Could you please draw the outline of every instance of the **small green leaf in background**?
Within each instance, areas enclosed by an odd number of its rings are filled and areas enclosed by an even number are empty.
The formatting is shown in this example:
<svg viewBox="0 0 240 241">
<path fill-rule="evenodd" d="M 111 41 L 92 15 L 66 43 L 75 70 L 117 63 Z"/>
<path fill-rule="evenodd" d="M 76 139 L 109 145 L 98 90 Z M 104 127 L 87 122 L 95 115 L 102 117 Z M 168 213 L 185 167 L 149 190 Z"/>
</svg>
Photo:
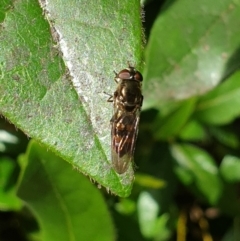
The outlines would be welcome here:
<svg viewBox="0 0 240 241">
<path fill-rule="evenodd" d="M 220 168 L 220 172 L 222 176 L 223 176 L 226 181 L 231 182 L 239 182 L 240 180 L 240 158 L 238 157 L 227 155 L 227 157 L 226 155 L 222 161 Z"/>
<path fill-rule="evenodd" d="M 240 142 L 239 140 L 238 133 L 233 131 L 233 128 L 225 128 L 221 126 L 210 126 L 209 129 L 209 131 L 213 137 L 221 143 L 231 148 L 238 150 L 240 146 Z"/>
<path fill-rule="evenodd" d="M 195 120 L 191 120 L 184 126 L 179 134 L 179 136 L 182 140 L 189 141 L 197 141 L 204 140 L 206 137 L 206 132 L 204 128 L 200 123 Z"/>
<path fill-rule="evenodd" d="M 139 220 L 141 231 L 144 235 L 145 237 L 150 238 L 154 236 L 155 227 L 156 221 L 158 217 L 159 212 L 159 208 L 158 204 L 154 198 L 147 192 L 143 192 L 139 195 L 138 204 L 138 212 Z"/>
<path fill-rule="evenodd" d="M 14 161 L 8 158 L 0 157 L 0 210 L 3 211 L 7 211 L 20 210 L 22 206 L 22 202 L 21 201 L 16 195 L 16 190 L 15 186 L 16 180 L 16 174 L 18 167 Z"/>
<path fill-rule="evenodd" d="M 98 189 L 86 177 L 74 170 L 72 166 L 61 159 L 32 140 L 28 147 L 27 153 L 21 156 L 20 160 L 22 171 L 18 189 L 18 195 L 31 209 L 35 215 L 40 225 L 42 240 L 46 241 L 61 240 L 83 240 L 110 241 L 114 240 L 114 232 L 110 216 L 103 198 Z"/>
<path fill-rule="evenodd" d="M 141 187 L 145 187 L 155 189 L 164 188 L 166 186 L 166 182 L 165 181 L 153 176 L 141 173 L 138 172 L 135 176 L 135 184 L 137 184 L 141 186 Z"/>
<path fill-rule="evenodd" d="M 130 215 L 134 213 L 136 209 L 136 205 L 135 201 L 132 200 L 128 198 L 124 198 L 119 201 L 121 202 L 119 202 L 115 205 L 115 209 L 120 213 L 126 215 Z"/>
<path fill-rule="evenodd" d="M 199 120 L 208 124 L 221 125 L 226 124 L 233 121 L 237 117 L 240 115 L 240 97 L 239 99 L 240 93 L 240 71 L 238 71 L 232 75 L 226 80 L 213 90 L 201 98 L 200 99 L 196 109 L 195 117 Z"/>
<path fill-rule="evenodd" d="M 186 181 L 185 182 L 186 185 L 191 185 L 196 187 L 198 192 L 202 193 L 202 194 L 211 204 L 215 204 L 218 200 L 222 191 L 222 183 L 218 173 L 218 169 L 212 158 L 208 153 L 201 149 L 191 145 L 187 144 L 175 144 L 171 146 L 172 154 L 175 158 L 176 164 L 175 170 L 179 177 L 182 182 Z"/>
<path fill-rule="evenodd" d="M 159 207 L 159 203 L 152 197 L 150 193 L 145 191 L 146 192 L 141 192 L 138 199 L 138 209 L 139 223 L 141 231 L 145 238 L 150 239 L 152 238 L 158 240 L 167 240 L 171 235 L 171 231 L 168 227 L 169 215 L 167 214 L 163 214 L 159 216 L 159 209 L 162 207 Z"/>
<path fill-rule="evenodd" d="M 156 120 L 153 126 L 153 130 L 155 138 L 157 139 L 166 140 L 172 138 L 179 133 L 188 120 L 195 108 L 196 99 L 192 98 L 184 101 L 180 103 L 179 107 L 172 112 L 167 116 L 162 118 L 156 118 Z M 159 115 L 160 117 L 161 115 L 161 111 Z"/>
</svg>

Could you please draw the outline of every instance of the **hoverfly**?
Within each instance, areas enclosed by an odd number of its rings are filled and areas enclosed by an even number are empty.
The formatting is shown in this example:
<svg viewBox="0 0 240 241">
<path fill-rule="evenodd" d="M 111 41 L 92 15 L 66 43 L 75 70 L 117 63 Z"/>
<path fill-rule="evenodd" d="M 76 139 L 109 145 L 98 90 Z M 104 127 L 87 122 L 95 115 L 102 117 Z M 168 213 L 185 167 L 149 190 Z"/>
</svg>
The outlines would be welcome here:
<svg viewBox="0 0 240 241">
<path fill-rule="evenodd" d="M 133 67 L 129 66 L 129 68 L 124 69 L 117 73 L 115 71 L 115 77 L 114 79 L 118 86 L 112 97 L 111 95 L 107 102 L 113 102 L 114 112 L 113 116 L 110 121 L 111 123 L 111 153 L 112 163 L 115 170 L 118 174 L 122 174 L 127 171 L 130 162 L 133 162 L 133 158 L 138 131 L 140 112 L 143 100 L 141 89 L 141 83 L 143 78 L 140 72 Z"/>
</svg>

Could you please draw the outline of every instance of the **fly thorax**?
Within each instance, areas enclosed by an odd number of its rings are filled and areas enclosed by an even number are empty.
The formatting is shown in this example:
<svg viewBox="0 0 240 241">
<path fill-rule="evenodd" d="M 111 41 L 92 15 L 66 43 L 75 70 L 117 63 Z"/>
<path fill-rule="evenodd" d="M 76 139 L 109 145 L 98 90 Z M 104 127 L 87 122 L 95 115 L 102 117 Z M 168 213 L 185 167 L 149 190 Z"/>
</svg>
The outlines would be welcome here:
<svg viewBox="0 0 240 241">
<path fill-rule="evenodd" d="M 122 87 L 121 92 L 121 96 L 122 100 L 127 106 L 131 106 L 136 105 L 137 101 L 138 103 L 138 98 L 140 94 L 139 91 L 140 91 L 139 87 L 136 83 L 135 81 L 127 81 Z"/>
</svg>

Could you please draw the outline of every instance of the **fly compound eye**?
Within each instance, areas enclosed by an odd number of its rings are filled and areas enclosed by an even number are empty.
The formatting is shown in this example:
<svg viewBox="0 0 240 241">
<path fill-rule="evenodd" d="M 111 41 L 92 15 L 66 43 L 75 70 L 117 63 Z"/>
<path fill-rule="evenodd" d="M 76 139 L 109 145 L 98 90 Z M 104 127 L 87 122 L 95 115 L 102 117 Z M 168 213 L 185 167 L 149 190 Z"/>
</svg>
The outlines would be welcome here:
<svg viewBox="0 0 240 241">
<path fill-rule="evenodd" d="M 128 79 L 132 79 L 130 78 L 132 77 L 130 71 L 127 69 L 123 69 L 125 70 L 121 70 L 118 74 L 117 77 L 121 79 L 126 79 L 124 80 Z"/>
<path fill-rule="evenodd" d="M 140 83 L 143 79 L 142 74 L 140 72 L 136 71 L 134 77 L 134 79 L 140 81 Z"/>
</svg>

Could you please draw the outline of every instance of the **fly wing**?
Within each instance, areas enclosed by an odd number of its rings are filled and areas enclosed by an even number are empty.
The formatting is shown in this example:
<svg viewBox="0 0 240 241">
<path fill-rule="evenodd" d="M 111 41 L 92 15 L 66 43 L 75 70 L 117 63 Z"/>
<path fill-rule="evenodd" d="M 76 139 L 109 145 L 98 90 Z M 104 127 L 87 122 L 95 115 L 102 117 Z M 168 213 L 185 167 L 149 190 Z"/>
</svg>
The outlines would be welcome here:
<svg viewBox="0 0 240 241">
<path fill-rule="evenodd" d="M 111 140 L 112 157 L 112 161 L 114 169 L 120 174 L 125 173 L 128 168 L 130 162 L 133 161 L 133 158 L 138 131 L 139 119 L 140 112 L 139 110 L 133 113 L 124 113 L 120 111 L 116 111 L 112 119 L 112 127 L 111 134 L 112 142 Z"/>
</svg>

